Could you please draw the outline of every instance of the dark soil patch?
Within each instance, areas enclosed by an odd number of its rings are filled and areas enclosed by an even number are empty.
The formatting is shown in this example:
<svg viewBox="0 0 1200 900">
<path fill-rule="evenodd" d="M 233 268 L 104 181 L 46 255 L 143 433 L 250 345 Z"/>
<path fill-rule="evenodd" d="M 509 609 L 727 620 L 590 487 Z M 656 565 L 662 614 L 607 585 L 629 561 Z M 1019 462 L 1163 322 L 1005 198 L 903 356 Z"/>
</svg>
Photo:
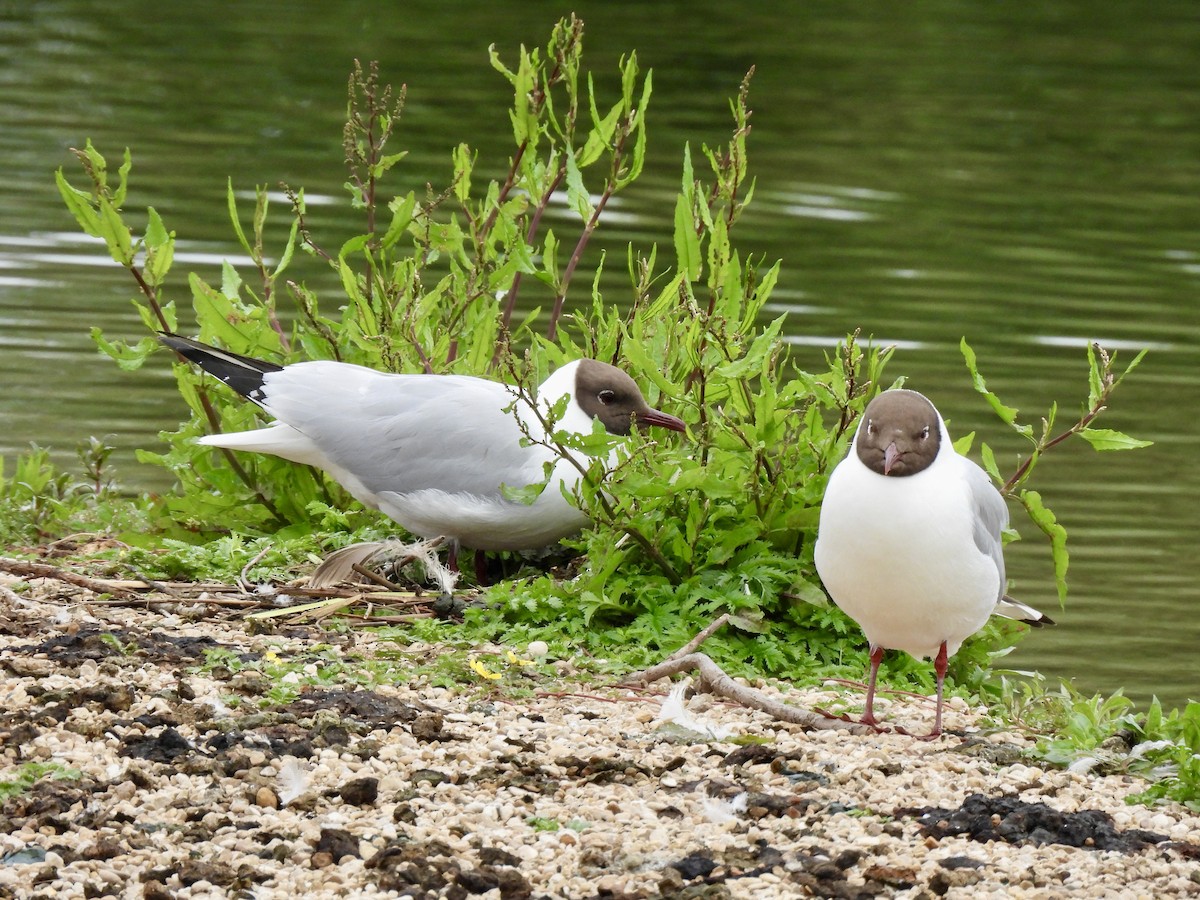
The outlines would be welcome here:
<svg viewBox="0 0 1200 900">
<path fill-rule="evenodd" d="M 934 807 L 896 809 L 895 816 L 919 818 L 922 833 L 939 839 L 951 835 L 963 835 L 980 842 L 1001 841 L 1013 844 L 1033 843 L 1038 844 L 1056 843 L 1079 848 L 1131 853 L 1167 841 L 1167 836 L 1139 829 L 1118 830 L 1109 814 L 1096 810 L 1064 813 L 1045 804 L 1024 802 L 1013 796 L 987 797 L 981 794 L 971 794 L 957 810 Z"/>
<path fill-rule="evenodd" d="M 142 632 L 122 629 L 104 629 L 93 626 L 85 626 L 72 633 L 55 635 L 41 643 L 10 647 L 8 652 L 27 655 L 42 655 L 54 660 L 57 665 L 74 666 L 86 660 L 97 661 L 114 657 L 137 655 L 144 659 L 148 658 L 156 663 L 195 664 L 204 660 L 206 650 L 235 649 L 206 636 L 175 636 L 159 631 Z M 256 652 L 238 655 L 244 661 L 252 661 L 260 657 Z"/>
<path fill-rule="evenodd" d="M 389 729 L 397 724 L 411 722 L 430 710 L 369 690 L 335 690 L 309 689 L 293 702 L 281 708 L 281 712 L 294 714 L 298 716 L 312 716 L 320 710 L 331 710 L 341 717 L 358 721 L 372 729 L 377 728 Z"/>
</svg>

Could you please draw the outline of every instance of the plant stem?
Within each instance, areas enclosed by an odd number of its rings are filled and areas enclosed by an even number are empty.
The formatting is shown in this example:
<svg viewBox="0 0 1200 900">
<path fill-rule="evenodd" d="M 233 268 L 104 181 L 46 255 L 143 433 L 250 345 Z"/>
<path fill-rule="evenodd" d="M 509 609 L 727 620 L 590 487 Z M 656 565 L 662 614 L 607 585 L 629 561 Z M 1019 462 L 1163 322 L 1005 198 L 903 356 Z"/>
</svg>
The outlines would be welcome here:
<svg viewBox="0 0 1200 900">
<path fill-rule="evenodd" d="M 1111 390 L 1111 386 L 1107 386 L 1095 406 L 1070 428 L 1048 441 L 1040 441 L 1038 445 L 1000 489 L 1001 494 L 1009 494 L 1026 476 L 1033 464 L 1042 454 L 1060 444 L 1073 435 L 1085 429 L 1106 407 L 1106 402 Z"/>
<path fill-rule="evenodd" d="M 263 493 L 237 459 L 232 450 L 218 447 L 237 476 L 254 494 L 259 503 L 268 511 L 280 528 L 288 524 L 271 501 Z M 220 418 L 205 391 L 201 388 L 197 393 L 213 434 L 221 433 Z M 182 361 L 182 355 L 177 354 Z"/>
<path fill-rule="evenodd" d="M 152 311 L 164 332 L 171 330 L 158 300 L 157 293 L 145 280 L 139 268 L 132 263 L 127 266 L 127 270 L 131 273 L 148 302 Z"/>
<path fill-rule="evenodd" d="M 552 341 L 556 340 L 557 328 L 562 312 L 568 287 L 585 249 L 598 224 L 600 216 L 609 200 L 615 191 L 615 182 L 611 180 L 606 183 L 606 188 L 578 240 L 564 273 L 559 292 L 556 295 L 547 333 L 548 340 Z"/>
</svg>

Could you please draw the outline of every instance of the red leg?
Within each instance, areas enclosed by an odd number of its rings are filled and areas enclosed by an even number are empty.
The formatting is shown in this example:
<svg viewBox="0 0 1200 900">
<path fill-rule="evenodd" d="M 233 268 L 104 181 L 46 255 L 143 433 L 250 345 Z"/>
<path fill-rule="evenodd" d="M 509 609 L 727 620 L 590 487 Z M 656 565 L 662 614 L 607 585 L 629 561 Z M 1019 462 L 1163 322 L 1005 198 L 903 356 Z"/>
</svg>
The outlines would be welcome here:
<svg viewBox="0 0 1200 900">
<path fill-rule="evenodd" d="M 878 670 L 885 652 L 883 646 L 871 647 L 870 656 L 870 662 L 869 677 L 864 715 L 861 720 L 862 723 L 874 726 L 878 724 L 873 709 Z"/>
<path fill-rule="evenodd" d="M 451 540 L 449 546 L 447 557 L 447 566 L 450 571 L 455 573 L 459 572 L 458 557 L 459 545 L 457 540 Z"/>
<path fill-rule="evenodd" d="M 924 739 L 933 739 L 939 737 L 942 733 L 943 686 L 948 664 L 948 658 L 946 642 L 942 642 L 938 653 L 934 661 L 937 689 L 936 709 L 934 730 Z"/>
</svg>

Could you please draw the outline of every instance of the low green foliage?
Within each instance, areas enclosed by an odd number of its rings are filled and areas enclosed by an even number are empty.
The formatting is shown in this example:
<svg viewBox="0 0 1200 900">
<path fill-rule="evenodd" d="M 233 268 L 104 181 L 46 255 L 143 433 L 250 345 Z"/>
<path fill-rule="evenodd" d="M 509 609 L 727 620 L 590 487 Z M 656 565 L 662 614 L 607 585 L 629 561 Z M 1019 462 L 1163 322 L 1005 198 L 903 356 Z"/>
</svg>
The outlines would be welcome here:
<svg viewBox="0 0 1200 900">
<path fill-rule="evenodd" d="M 66 767 L 56 762 L 39 762 L 31 761 L 22 764 L 0 780 L 0 802 L 25 793 L 45 779 L 75 781 L 82 777 L 82 773 L 78 770 Z"/>
<path fill-rule="evenodd" d="M 1097 753 L 1102 746 L 1120 732 L 1132 728 L 1135 720 L 1132 702 L 1119 692 L 1109 697 L 1098 695 L 1084 696 L 1068 683 L 1061 683 L 1056 690 L 1050 690 L 1039 676 L 1014 682 L 1003 681 L 997 709 L 1006 726 L 1019 728 L 1040 735 L 1036 750 L 1037 759 L 1059 766 L 1067 766 L 1088 755 Z"/>
<path fill-rule="evenodd" d="M 1154 699 L 1147 714 L 1135 724 L 1134 730 L 1140 741 L 1139 770 L 1147 773 L 1154 780 L 1145 792 L 1129 797 L 1130 802 L 1151 802 L 1165 799 L 1183 803 L 1195 811 L 1200 811 L 1200 702 L 1191 701 L 1181 710 L 1176 709 L 1164 713 L 1158 701 Z"/>
<path fill-rule="evenodd" d="M 224 682 L 244 676 L 232 686 L 242 688 L 241 693 L 224 693 L 220 700 L 233 709 L 250 703 L 265 711 L 289 704 L 309 688 L 352 688 L 377 689 L 383 686 L 421 682 L 444 687 L 472 686 L 481 693 L 490 694 L 497 690 L 510 700 L 529 693 L 535 686 L 552 684 L 561 689 L 562 675 L 546 662 L 529 659 L 512 649 L 490 646 L 482 651 L 476 642 L 463 640 L 460 634 L 431 633 L 430 629 L 449 630 L 445 623 L 428 623 L 425 628 L 377 629 L 377 635 L 382 641 L 371 655 L 347 654 L 344 650 L 320 643 L 295 654 L 272 648 L 260 654 L 242 653 L 226 648 L 206 649 L 203 660 L 190 671 Z M 406 642 L 421 639 L 414 631 L 440 643 L 438 652 L 425 654 L 419 650 L 389 649 L 385 639 L 393 636 Z M 245 675 L 256 675 L 262 678 L 246 680 Z"/>
<path fill-rule="evenodd" d="M 0 543 L 9 548 L 37 544 L 72 533 L 87 532 L 119 533 L 144 528 L 148 517 L 144 511 L 118 494 L 106 465 L 113 448 L 105 442 L 93 437 L 78 447 L 81 471 L 77 474 L 61 470 L 54 465 L 47 450 L 36 446 L 15 458 L 11 474 L 7 473 L 4 459 L 0 456 Z"/>
<path fill-rule="evenodd" d="M 994 713 L 1005 728 L 1014 727 L 1038 735 L 1032 758 L 1057 767 L 1078 766 L 1107 774 L 1118 773 L 1134 775 L 1146 780 L 1146 789 L 1128 796 L 1128 803 L 1152 804 L 1164 800 L 1180 802 L 1200 812 L 1200 703 L 1191 701 L 1182 709 L 1164 710 L 1156 698 L 1145 713 L 1136 712 L 1133 702 L 1119 691 L 1107 697 L 1098 694 L 1087 697 L 1065 682 L 1050 690 L 1039 675 L 1014 682 L 1003 680 Z"/>
<path fill-rule="evenodd" d="M 560 823 L 557 819 L 539 816 L 527 816 L 524 822 L 536 832 L 556 832 L 564 828 L 580 833 L 590 827 L 588 822 L 580 819 L 572 819 L 565 823 Z"/>
</svg>

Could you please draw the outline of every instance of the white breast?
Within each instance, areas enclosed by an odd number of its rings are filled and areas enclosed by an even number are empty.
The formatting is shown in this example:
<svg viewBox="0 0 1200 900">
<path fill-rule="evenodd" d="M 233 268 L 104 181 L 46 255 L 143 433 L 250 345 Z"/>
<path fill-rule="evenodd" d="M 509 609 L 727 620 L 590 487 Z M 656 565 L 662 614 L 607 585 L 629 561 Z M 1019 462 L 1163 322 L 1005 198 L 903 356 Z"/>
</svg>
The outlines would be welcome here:
<svg viewBox="0 0 1200 900">
<path fill-rule="evenodd" d="M 817 570 L 835 603 L 859 624 L 871 645 L 902 650 L 916 657 L 933 657 L 944 640 L 950 655 L 988 620 L 999 595 L 999 574 L 993 560 L 979 549 L 973 539 L 973 509 L 968 484 L 959 471 L 960 458 L 950 450 L 923 472 L 907 477 L 886 477 L 867 469 L 852 452 L 831 475 L 823 503 L 815 553 Z"/>
</svg>

